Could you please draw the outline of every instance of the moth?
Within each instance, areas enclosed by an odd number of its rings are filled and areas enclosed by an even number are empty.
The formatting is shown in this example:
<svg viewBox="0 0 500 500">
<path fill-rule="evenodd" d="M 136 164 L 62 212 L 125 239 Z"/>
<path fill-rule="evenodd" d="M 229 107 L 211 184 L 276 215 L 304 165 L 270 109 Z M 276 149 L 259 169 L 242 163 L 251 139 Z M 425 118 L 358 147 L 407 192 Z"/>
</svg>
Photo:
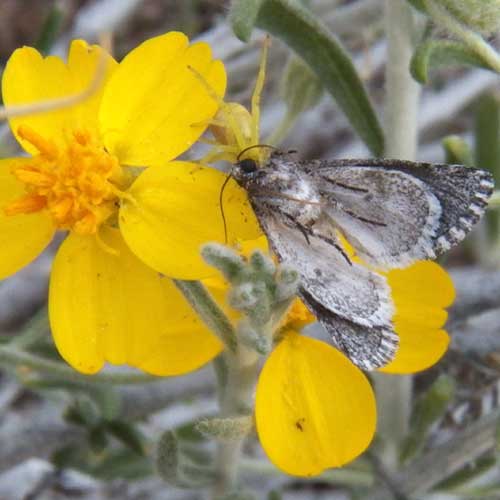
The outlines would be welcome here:
<svg viewBox="0 0 500 500">
<path fill-rule="evenodd" d="M 381 367 L 393 359 L 398 345 L 398 339 L 391 320 L 394 310 L 386 277 L 370 269 L 402 268 L 417 260 L 433 259 L 461 241 L 483 215 L 494 186 L 491 174 L 484 170 L 457 165 L 430 164 L 396 160 L 329 160 L 296 161 L 291 154 L 275 151 L 262 166 L 250 158 L 242 159 L 233 167 L 232 176 L 246 191 L 259 222 L 279 260 L 293 264 L 302 276 L 299 295 L 330 334 L 334 344 L 362 369 L 369 370 Z M 339 234 L 343 236 L 367 265 L 358 264 L 348 256 L 341 245 Z"/>
</svg>

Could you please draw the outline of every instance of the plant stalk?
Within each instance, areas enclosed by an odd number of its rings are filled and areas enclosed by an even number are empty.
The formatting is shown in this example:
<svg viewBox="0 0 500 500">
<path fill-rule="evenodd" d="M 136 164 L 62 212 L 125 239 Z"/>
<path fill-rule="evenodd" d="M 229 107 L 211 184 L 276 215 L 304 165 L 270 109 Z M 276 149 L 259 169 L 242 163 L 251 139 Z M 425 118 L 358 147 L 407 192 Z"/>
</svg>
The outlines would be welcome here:
<svg viewBox="0 0 500 500">
<path fill-rule="evenodd" d="M 411 8 L 405 0 L 385 0 L 385 17 L 388 47 L 388 54 L 386 70 L 386 102 L 385 117 L 386 147 L 385 156 L 409 160 L 415 160 L 417 147 L 417 119 L 420 90 L 419 86 L 413 79 L 409 71 L 409 65 L 413 53 L 416 28 Z M 378 405 L 378 432 L 384 443 L 384 452 L 381 461 L 390 470 L 396 468 L 399 458 L 399 445 L 408 432 L 409 421 L 411 408 L 412 376 L 395 376 L 378 373 L 374 376 Z"/>
<path fill-rule="evenodd" d="M 0 364 L 4 364 L 13 365 L 17 368 L 27 369 L 28 368 L 38 373 L 61 378 L 67 381 L 82 382 L 95 385 L 102 384 L 114 384 L 118 385 L 139 384 L 161 381 L 161 377 L 151 375 L 144 373 L 102 373 L 91 375 L 87 375 L 81 374 L 60 362 L 49 360 L 33 354 L 25 352 L 9 346 L 0 346 Z"/>
<path fill-rule="evenodd" d="M 256 384 L 259 372 L 258 353 L 245 347 L 240 343 L 236 353 L 226 352 L 224 359 L 227 364 L 227 376 L 224 387 L 219 386 L 220 400 L 220 417 L 227 418 L 251 414 L 253 410 L 254 389 Z M 232 440 L 222 440 L 218 441 L 216 461 L 216 478 L 212 498 L 215 500 L 236 490 L 241 452 L 245 437 Z"/>
<path fill-rule="evenodd" d="M 210 295 L 201 282 L 197 281 L 174 280 L 173 282 L 196 312 L 205 323 L 222 341 L 230 352 L 235 352 L 237 344 L 236 334 L 233 326 L 224 313 Z"/>
</svg>

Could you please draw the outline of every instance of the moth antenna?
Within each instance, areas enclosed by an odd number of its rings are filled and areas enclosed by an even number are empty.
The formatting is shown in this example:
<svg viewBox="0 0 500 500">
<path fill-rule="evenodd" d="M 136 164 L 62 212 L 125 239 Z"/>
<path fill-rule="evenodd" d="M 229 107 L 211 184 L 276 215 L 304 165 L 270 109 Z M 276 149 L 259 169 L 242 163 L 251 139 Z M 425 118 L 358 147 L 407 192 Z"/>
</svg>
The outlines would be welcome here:
<svg viewBox="0 0 500 500">
<path fill-rule="evenodd" d="M 24 104 L 5 106 L 0 107 L 0 121 L 15 117 L 42 113 L 58 109 L 72 106 L 78 104 L 90 97 L 99 90 L 104 80 L 108 60 L 106 51 L 102 50 L 100 53 L 98 63 L 92 79 L 88 86 L 82 91 L 76 94 L 37 102 L 28 104 Z"/>
<path fill-rule="evenodd" d="M 247 147 L 241 151 L 239 153 L 237 156 L 237 161 L 239 161 L 242 155 L 246 152 L 252 149 L 257 148 L 268 148 L 276 150 L 277 148 L 274 146 L 267 144 L 254 144 L 254 145 Z"/>
<path fill-rule="evenodd" d="M 224 230 L 224 244 L 228 244 L 227 224 L 224 210 L 223 205 L 223 194 L 227 184 L 232 177 L 232 172 L 230 172 L 222 184 L 219 196 L 219 202 Z"/>
</svg>

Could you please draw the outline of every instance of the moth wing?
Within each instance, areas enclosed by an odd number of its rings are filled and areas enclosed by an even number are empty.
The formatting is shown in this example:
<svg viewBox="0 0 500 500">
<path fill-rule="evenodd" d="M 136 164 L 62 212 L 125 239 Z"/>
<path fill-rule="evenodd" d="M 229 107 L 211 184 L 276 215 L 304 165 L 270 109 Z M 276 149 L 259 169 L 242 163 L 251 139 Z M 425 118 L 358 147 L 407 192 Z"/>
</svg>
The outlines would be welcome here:
<svg viewBox="0 0 500 500">
<path fill-rule="evenodd" d="M 494 187 L 491 174 L 482 170 L 456 165 L 439 165 L 387 160 L 341 160 L 336 162 L 321 162 L 309 167 L 309 173 L 321 190 L 321 194 L 326 201 L 325 210 L 335 226 L 339 229 L 361 257 L 371 264 L 384 268 L 403 267 L 418 259 L 434 258 L 462 240 L 484 213 L 488 199 Z"/>
<path fill-rule="evenodd" d="M 398 347 L 399 339 L 392 325 L 366 326 L 333 313 L 325 308 L 310 294 L 304 286 L 300 293 L 302 299 L 314 313 L 316 317 L 329 333 L 335 346 L 347 355 L 352 362 L 364 370 L 373 370 L 384 366 L 393 360 Z"/>
<path fill-rule="evenodd" d="M 343 254 L 332 244 L 335 236 L 331 234 L 326 235 L 329 242 L 315 236 L 306 237 L 277 211 L 264 211 L 255 206 L 256 213 L 274 251 L 280 260 L 292 263 L 301 274 L 302 282 L 299 294 L 331 335 L 335 345 L 341 350 L 357 365 L 364 369 L 372 369 L 383 366 L 393 358 L 399 341 L 392 327 L 393 306 L 388 285 L 385 278 L 354 262 L 349 263 Z"/>
</svg>

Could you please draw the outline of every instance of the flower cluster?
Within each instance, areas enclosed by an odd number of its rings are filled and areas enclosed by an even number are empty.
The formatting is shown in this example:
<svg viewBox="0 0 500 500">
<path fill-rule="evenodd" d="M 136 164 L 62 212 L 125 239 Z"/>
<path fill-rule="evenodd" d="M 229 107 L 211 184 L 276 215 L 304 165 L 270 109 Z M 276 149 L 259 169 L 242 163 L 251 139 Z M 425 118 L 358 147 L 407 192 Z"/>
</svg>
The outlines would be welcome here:
<svg viewBox="0 0 500 500">
<path fill-rule="evenodd" d="M 76 40 L 71 46 L 67 64 L 57 57 L 42 58 L 33 48 L 18 49 L 11 57 L 3 73 L 2 89 L 5 106 L 31 103 L 79 92 L 89 84 L 103 56 L 107 62 L 102 87 L 84 102 L 73 107 L 9 120 L 13 133 L 29 156 L 0 160 L 0 235 L 0 279 L 9 276 L 33 260 L 48 245 L 57 230 L 69 231 L 56 256 L 50 280 L 49 309 L 52 332 L 60 353 L 77 371 L 95 374 L 105 363 L 128 364 L 155 375 L 173 375 L 192 371 L 221 353 L 222 343 L 203 325 L 170 279 L 201 279 L 224 308 L 229 285 L 201 260 L 200 245 L 209 241 L 229 242 L 252 241 L 262 234 L 244 192 L 231 180 L 224 192 L 225 229 L 220 211 L 219 192 L 226 178 L 220 171 L 195 163 L 173 160 L 189 148 L 211 124 L 215 147 L 204 160 L 235 160 L 245 148 L 259 143 L 259 94 L 265 77 L 262 65 L 250 112 L 236 103 L 221 103 L 227 81 L 222 63 L 213 59 L 207 43 L 190 44 L 183 34 L 174 32 L 144 42 L 118 64 L 100 48 Z M 333 346 L 303 335 L 301 329 L 314 319 L 300 302 L 296 301 L 282 324 L 279 337 L 258 379 L 255 401 L 255 418 L 260 441 L 272 461 L 285 472 L 301 476 L 317 474 L 328 467 L 343 465 L 361 453 L 371 441 L 377 420 L 373 392 L 366 376 Z M 441 328 L 446 319 L 445 307 L 453 301 L 453 288 L 447 275 L 436 263 L 419 262 L 408 268 L 386 273 L 395 307 L 394 324 L 401 346 L 394 360 L 382 370 L 391 373 L 409 373 L 423 369 L 437 361 L 447 349 L 448 336 Z M 248 155 L 261 161 L 262 149 L 253 149 Z M 248 245 L 267 249 L 264 237 Z"/>
</svg>

